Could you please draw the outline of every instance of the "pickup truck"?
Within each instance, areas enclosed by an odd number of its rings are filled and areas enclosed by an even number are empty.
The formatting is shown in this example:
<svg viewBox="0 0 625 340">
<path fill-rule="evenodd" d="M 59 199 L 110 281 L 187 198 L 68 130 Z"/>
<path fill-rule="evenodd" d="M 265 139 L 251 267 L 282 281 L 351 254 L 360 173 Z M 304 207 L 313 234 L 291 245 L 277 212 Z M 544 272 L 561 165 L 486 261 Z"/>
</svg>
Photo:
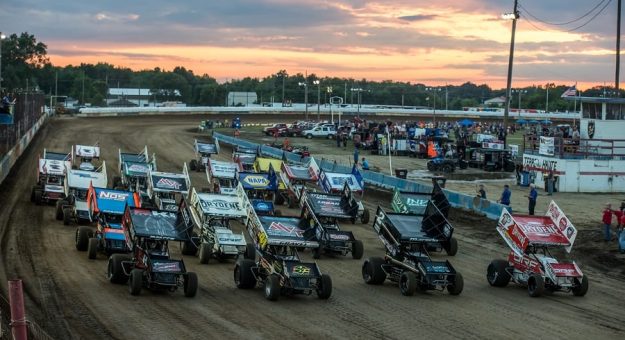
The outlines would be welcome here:
<svg viewBox="0 0 625 340">
<path fill-rule="evenodd" d="M 273 125 L 269 127 L 265 127 L 263 130 L 263 133 L 268 136 L 273 136 L 277 131 L 278 133 L 281 132 L 279 131 L 287 128 L 287 124 L 281 123 L 277 123 L 279 124 L 273 124 Z"/>
<path fill-rule="evenodd" d="M 314 137 L 321 137 L 331 139 L 335 137 L 336 135 L 336 131 L 334 127 L 335 126 L 327 125 L 322 125 L 324 126 L 319 126 L 311 129 L 303 131 L 302 134 L 304 136 L 308 139 L 312 139 Z"/>
</svg>

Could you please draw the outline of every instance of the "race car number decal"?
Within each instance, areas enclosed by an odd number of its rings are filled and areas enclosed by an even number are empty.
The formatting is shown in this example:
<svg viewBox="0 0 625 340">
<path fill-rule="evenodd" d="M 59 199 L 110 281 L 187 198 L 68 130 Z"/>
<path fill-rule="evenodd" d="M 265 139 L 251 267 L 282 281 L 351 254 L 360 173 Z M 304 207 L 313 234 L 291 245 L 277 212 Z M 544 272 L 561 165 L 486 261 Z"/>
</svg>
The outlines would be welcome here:
<svg viewBox="0 0 625 340">
<path fill-rule="evenodd" d="M 292 270 L 292 274 L 296 275 L 300 275 L 304 276 L 305 275 L 309 275 L 311 270 L 310 269 L 309 267 L 301 265 L 296 265 L 298 266 L 294 266 Z"/>
</svg>

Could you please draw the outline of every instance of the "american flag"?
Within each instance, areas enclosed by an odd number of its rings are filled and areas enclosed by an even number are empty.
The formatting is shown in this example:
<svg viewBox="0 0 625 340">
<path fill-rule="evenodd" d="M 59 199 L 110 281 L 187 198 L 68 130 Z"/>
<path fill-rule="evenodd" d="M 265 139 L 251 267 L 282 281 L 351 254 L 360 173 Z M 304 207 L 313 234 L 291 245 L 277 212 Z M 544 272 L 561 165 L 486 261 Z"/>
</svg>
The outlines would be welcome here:
<svg viewBox="0 0 625 340">
<path fill-rule="evenodd" d="M 575 96 L 577 95 L 576 84 L 565 91 L 561 96 L 562 98 L 567 97 Z"/>
</svg>

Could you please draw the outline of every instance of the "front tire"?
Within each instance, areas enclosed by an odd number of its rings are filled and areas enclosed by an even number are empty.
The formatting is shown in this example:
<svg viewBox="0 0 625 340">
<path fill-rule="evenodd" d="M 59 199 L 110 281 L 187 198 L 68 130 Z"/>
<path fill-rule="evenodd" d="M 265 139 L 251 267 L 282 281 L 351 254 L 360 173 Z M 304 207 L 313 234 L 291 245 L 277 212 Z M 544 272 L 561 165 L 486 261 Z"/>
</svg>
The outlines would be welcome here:
<svg viewBox="0 0 625 340">
<path fill-rule="evenodd" d="M 193 240 L 197 238 L 197 234 L 196 233 L 192 233 L 190 240 L 184 241 L 182 247 L 181 251 L 183 255 L 187 255 L 194 256 L 197 254 L 198 248 L 194 243 Z"/>
<path fill-rule="evenodd" d="M 235 266 L 234 273 L 234 280 L 237 288 L 242 289 L 250 289 L 255 287 L 257 282 L 253 274 L 252 270 L 256 265 L 254 261 L 244 259 L 237 261 Z"/>
<path fill-rule="evenodd" d="M 97 238 L 89 238 L 88 243 L 87 253 L 88 255 L 88 259 L 96 259 L 97 256 L 98 240 Z"/>
<path fill-rule="evenodd" d="M 365 208 L 361 217 L 361 223 L 364 224 L 368 224 L 370 219 L 370 213 L 369 209 Z"/>
<path fill-rule="evenodd" d="M 58 200 L 56 203 L 56 209 L 55 218 L 60 221 L 63 220 L 63 200 Z"/>
<path fill-rule="evenodd" d="M 63 221 L 64 225 L 70 225 L 71 223 L 71 209 L 69 208 L 64 208 L 63 211 Z"/>
<path fill-rule="evenodd" d="M 448 256 L 454 256 L 456 255 L 458 250 L 458 246 L 457 239 L 456 239 L 452 237 L 444 244 L 444 248 Z"/>
<path fill-rule="evenodd" d="M 583 276 L 581 281 L 575 277 L 574 282 L 576 285 L 572 288 L 572 292 L 574 296 L 581 296 L 579 297 L 586 295 L 587 292 L 589 287 L 589 284 L 587 276 Z"/>
<path fill-rule="evenodd" d="M 361 240 L 354 240 L 354 242 L 352 244 L 352 258 L 355 259 L 361 259 L 363 256 L 364 252 L 364 248 L 363 244 Z"/>
<path fill-rule="evenodd" d="M 192 171 L 196 171 L 198 168 L 198 164 L 197 160 L 194 159 L 190 161 L 190 168 Z"/>
<path fill-rule="evenodd" d="M 447 289 L 451 296 L 452 295 L 458 295 L 462 292 L 464 284 L 463 278 L 461 274 L 457 272 L 456 273 L 454 283 L 447 285 Z"/>
<path fill-rule="evenodd" d="M 131 259 L 127 256 L 122 254 L 113 254 L 109 257 L 108 264 L 107 279 L 112 283 L 119 284 L 123 284 L 127 282 L 129 278 L 129 276 L 125 274 L 123 267 L 123 262 Z"/>
<path fill-rule="evenodd" d="M 93 237 L 93 233 L 91 229 L 85 226 L 81 226 L 76 230 L 75 243 L 76 249 L 79 251 L 87 251 L 90 237 Z"/>
<path fill-rule="evenodd" d="M 382 258 L 378 257 L 370 257 L 363 263 L 362 270 L 362 274 L 364 282 L 368 284 L 377 285 L 381 284 L 385 281 L 386 277 L 386 272 L 382 269 L 382 265 L 386 262 Z"/>
<path fill-rule="evenodd" d="M 417 280 L 416 276 L 413 272 L 409 271 L 405 271 L 400 275 L 399 286 L 402 295 L 407 296 L 411 296 L 415 293 L 417 286 Z"/>
<path fill-rule="evenodd" d="M 267 277 L 265 281 L 265 287 L 264 291 L 265 293 L 265 298 L 271 301 L 275 301 L 278 299 L 280 292 L 280 281 L 277 275 L 273 274 Z"/>
<path fill-rule="evenodd" d="M 184 293 L 185 297 L 187 297 L 191 298 L 196 296 L 198 288 L 198 278 L 195 272 L 187 272 L 184 276 Z"/>
<path fill-rule="evenodd" d="M 199 260 L 201 264 L 208 264 L 210 260 L 212 253 L 213 244 L 209 243 L 204 243 L 204 242 L 200 244 L 199 253 Z"/>
<path fill-rule="evenodd" d="M 130 272 L 129 283 L 128 281 L 129 287 L 129 293 L 134 296 L 136 296 L 140 295 L 141 290 L 143 283 L 143 271 L 139 269 L 134 269 Z"/>
<path fill-rule="evenodd" d="M 316 290 L 317 295 L 319 299 L 325 300 L 329 299 L 332 293 L 332 281 L 330 276 L 326 274 L 322 274 L 320 278 L 318 280 L 318 286 Z"/>
<path fill-rule="evenodd" d="M 528 294 L 532 297 L 539 297 L 543 294 L 545 287 L 544 279 L 541 275 L 532 274 L 529 278 L 527 284 Z"/>
<path fill-rule="evenodd" d="M 490 285 L 496 287 L 503 287 L 507 286 L 510 281 L 511 276 L 507 269 L 509 265 L 508 261 L 504 260 L 492 260 L 487 269 L 487 279 Z"/>
</svg>

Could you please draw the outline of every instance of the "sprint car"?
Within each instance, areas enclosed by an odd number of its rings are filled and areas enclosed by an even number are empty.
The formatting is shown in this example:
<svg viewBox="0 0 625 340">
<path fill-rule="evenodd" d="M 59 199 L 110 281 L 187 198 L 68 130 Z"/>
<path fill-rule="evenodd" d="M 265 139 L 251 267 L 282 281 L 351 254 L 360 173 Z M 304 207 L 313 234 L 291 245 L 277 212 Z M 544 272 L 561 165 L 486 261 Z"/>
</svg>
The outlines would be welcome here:
<svg viewBox="0 0 625 340">
<path fill-rule="evenodd" d="M 319 299 L 329 299 L 332 293 L 332 281 L 330 276 L 321 272 L 317 264 L 302 262 L 298 254 L 297 248 L 315 248 L 319 246 L 315 240 L 307 240 L 304 236 L 304 231 L 301 227 L 301 219 L 293 217 L 257 216 L 253 208 L 248 204 L 247 230 L 254 243 L 256 251 L 259 255 L 259 260 L 239 259 L 234 267 L 234 281 L 238 289 L 252 289 L 260 282 L 264 287 L 264 294 L 266 299 L 273 301 L 277 300 L 281 295 L 310 294 L 315 291 Z"/>
<path fill-rule="evenodd" d="M 100 167 L 100 171 L 93 171 L 73 169 L 67 169 L 67 177 L 64 186 L 65 198 L 56 202 L 56 211 L 55 216 L 57 220 L 62 220 L 66 226 L 73 222 L 78 223 L 89 223 L 93 222 L 89 212 L 89 208 L 87 202 L 87 193 L 90 186 L 101 188 L 107 188 L 107 175 L 105 162 L 102 162 L 102 166 Z"/>
<path fill-rule="evenodd" d="M 237 184 L 237 171 L 238 167 L 236 163 L 219 161 L 210 159 L 206 168 L 206 174 L 210 191 L 215 193 L 232 194 L 236 194 Z"/>
<path fill-rule="evenodd" d="M 132 208 L 127 206 L 124 215 L 123 220 L 128 227 L 124 230 L 126 241 L 131 247 L 131 254 L 112 254 L 108 259 L 107 278 L 111 283 L 122 284 L 128 283 L 128 287 L 130 295 L 139 295 L 142 289 L 173 291 L 183 287 L 185 297 L 193 297 L 197 294 L 198 284 L 197 274 L 187 271 L 183 260 L 171 259 L 169 251 L 169 241 L 177 241 L 184 242 L 189 240 L 188 225 L 184 223 L 180 214 L 174 212 L 141 208 Z"/>
<path fill-rule="evenodd" d="M 160 172 L 149 170 L 147 180 L 148 180 L 147 195 L 151 204 L 161 210 L 177 212 L 179 203 L 183 197 L 188 195 L 190 188 L 190 180 L 186 163 L 183 164 L 183 173 L 174 173 Z"/>
<path fill-rule="evenodd" d="M 72 148 L 71 157 L 72 169 L 77 169 L 87 171 L 100 171 L 97 166 L 93 164 L 95 161 L 100 159 L 100 148 L 97 142 L 95 146 L 80 145 L 74 145 Z M 100 167 L 104 165 L 102 164 Z"/>
<path fill-rule="evenodd" d="M 149 157 L 147 146 L 145 146 L 143 150 L 138 154 L 122 152 L 120 148 L 118 151 L 118 157 L 119 161 L 118 165 L 118 169 L 120 176 L 113 177 L 113 188 L 119 190 L 137 192 L 143 197 L 147 197 L 147 177 L 149 171 L 157 171 L 156 158 L 154 153 Z"/>
<path fill-rule="evenodd" d="M 280 173 L 281 178 L 286 187 L 286 191 L 282 194 L 289 208 L 293 208 L 301 206 L 301 198 L 304 187 L 310 190 L 316 187 L 318 169 L 319 169 L 314 159 L 312 157 L 306 166 L 302 166 L 290 165 L 285 162 L 282 163 L 282 170 Z"/>
<path fill-rule="evenodd" d="M 277 175 L 276 179 L 277 187 L 276 193 L 274 196 L 274 203 L 277 205 L 282 205 L 284 202 L 284 194 L 286 191 L 286 187 L 280 178 L 280 174 L 283 161 L 276 159 L 257 157 L 254 163 L 254 171 L 257 173 L 268 173 L 274 171 Z"/>
<path fill-rule="evenodd" d="M 458 295 L 462 292 L 464 284 L 462 275 L 454 269 L 449 261 L 432 261 L 427 250 L 429 244 L 438 240 L 437 235 L 443 232 L 439 226 L 431 225 L 416 214 L 389 213 L 378 207 L 374 221 L 373 227 L 386 249 L 385 257 L 371 257 L 365 260 L 362 267 L 362 276 L 365 283 L 376 285 L 384 283 L 386 279 L 398 283 L 401 293 L 406 296 L 414 295 L 416 290 L 424 291 L 429 290 L 446 290 L 452 295 Z"/>
<path fill-rule="evenodd" d="M 71 167 L 71 155 L 62 153 L 48 151 L 44 149 L 43 154 L 38 160 L 37 183 L 32 187 L 31 194 L 31 202 L 39 204 L 55 201 L 65 198 L 66 194 L 64 190 L 64 186 L 66 181 L 67 169 Z"/>
<path fill-rule="evenodd" d="M 232 156 L 232 160 L 236 163 L 240 172 L 254 172 L 254 163 L 258 154 L 258 150 L 254 148 L 246 148 L 237 146 Z"/>
<path fill-rule="evenodd" d="M 357 200 L 354 194 L 356 194 L 362 197 L 364 192 L 364 182 L 360 173 L 356 166 L 354 166 L 351 173 L 343 173 L 331 172 L 320 170 L 318 177 L 319 185 L 325 193 L 342 193 L 347 182 L 350 193 L 350 199 L 356 203 L 358 207 L 357 217 L 360 218 L 362 224 L 369 224 L 370 214 L 369 209 L 365 208 L 361 200 Z M 356 219 L 351 222 L 355 223 Z"/>
<path fill-rule="evenodd" d="M 207 166 L 211 155 L 218 154 L 220 149 L 218 140 L 215 140 L 215 143 L 211 143 L 203 141 L 199 141 L 195 138 L 194 145 L 195 158 L 190 161 L 190 169 L 193 171 L 200 171 L 204 170 Z"/>
<path fill-rule="evenodd" d="M 511 214 L 507 210 L 503 211 L 498 222 L 497 230 L 511 250 L 506 260 L 502 259 L 492 260 L 487 269 L 487 280 L 491 286 L 504 287 L 511 281 L 526 286 L 530 297 L 540 297 L 545 291 L 552 292 L 559 291 L 570 292 L 577 296 L 583 296 L 587 293 L 589 286 L 588 278 L 581 271 L 576 263 L 559 261 L 552 255 L 550 250 L 557 249 L 570 253 L 577 235 L 577 230 L 554 201 L 551 201 L 545 216 L 532 216 Z"/>
</svg>

